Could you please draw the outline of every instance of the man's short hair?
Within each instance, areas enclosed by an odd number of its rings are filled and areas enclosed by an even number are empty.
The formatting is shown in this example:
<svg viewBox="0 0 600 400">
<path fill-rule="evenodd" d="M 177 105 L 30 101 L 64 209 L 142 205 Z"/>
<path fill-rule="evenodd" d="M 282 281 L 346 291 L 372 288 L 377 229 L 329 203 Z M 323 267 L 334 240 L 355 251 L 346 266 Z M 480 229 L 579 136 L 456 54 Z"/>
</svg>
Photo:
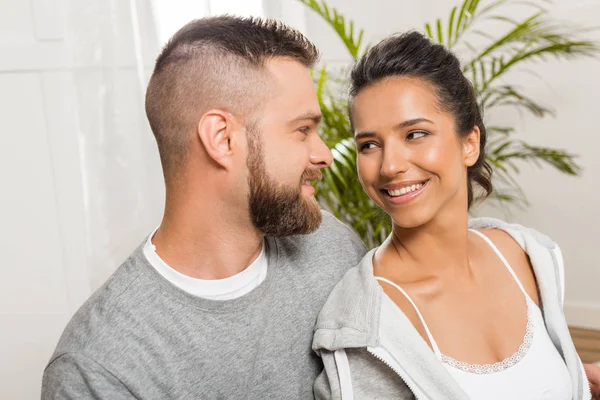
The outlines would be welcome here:
<svg viewBox="0 0 600 400">
<path fill-rule="evenodd" d="M 270 59 L 280 57 L 293 59 L 309 67 L 313 67 L 319 56 L 316 47 L 297 30 L 275 20 L 252 17 L 238 17 L 226 15 L 195 20 L 185 25 L 167 43 L 158 57 L 146 93 L 146 113 L 157 142 L 167 184 L 180 170 L 186 160 L 188 144 L 196 130 L 197 124 L 204 113 L 215 108 L 230 112 L 243 119 L 250 118 L 258 110 L 267 90 L 265 80 L 264 63 Z"/>
</svg>

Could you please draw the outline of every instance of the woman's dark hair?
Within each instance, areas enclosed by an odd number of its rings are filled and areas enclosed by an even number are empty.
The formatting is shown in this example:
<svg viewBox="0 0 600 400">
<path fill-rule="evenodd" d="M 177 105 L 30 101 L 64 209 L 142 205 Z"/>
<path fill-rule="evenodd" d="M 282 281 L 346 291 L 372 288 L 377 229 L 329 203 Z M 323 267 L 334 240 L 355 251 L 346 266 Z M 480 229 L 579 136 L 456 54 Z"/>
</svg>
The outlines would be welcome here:
<svg viewBox="0 0 600 400">
<path fill-rule="evenodd" d="M 480 129 L 480 154 L 475 164 L 468 168 L 468 207 L 470 208 L 476 197 L 485 198 L 492 192 L 491 169 L 485 158 L 486 131 L 473 86 L 463 74 L 458 58 L 443 46 L 432 42 L 425 36 L 417 32 L 409 32 L 404 34 L 394 35 L 385 39 L 373 47 L 360 59 L 351 72 L 350 103 L 361 90 L 385 78 L 398 77 L 412 77 L 422 79 L 435 87 L 439 103 L 443 110 L 452 114 L 455 118 L 457 133 L 463 138 L 476 126 Z M 484 191 L 477 197 L 474 193 L 474 182 Z M 351 103 L 349 109 L 351 114 Z"/>
</svg>

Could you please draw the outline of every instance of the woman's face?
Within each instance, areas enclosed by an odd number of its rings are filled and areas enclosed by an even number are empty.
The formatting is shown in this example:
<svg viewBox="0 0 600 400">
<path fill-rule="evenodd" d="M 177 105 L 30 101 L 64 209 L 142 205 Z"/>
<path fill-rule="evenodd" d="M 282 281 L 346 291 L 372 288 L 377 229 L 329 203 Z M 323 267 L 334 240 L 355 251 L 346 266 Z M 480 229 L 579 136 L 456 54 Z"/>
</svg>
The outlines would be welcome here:
<svg viewBox="0 0 600 400">
<path fill-rule="evenodd" d="M 454 117 L 441 108 L 433 86 L 418 78 L 399 77 L 384 79 L 361 90 L 353 101 L 351 111 L 356 144 L 358 152 L 357 161 L 359 178 L 366 192 L 393 220 L 398 227 L 411 228 L 425 224 L 441 213 L 467 212 L 467 167 L 475 163 L 479 154 L 479 130 L 476 126 L 466 137 L 460 138 L 456 131 Z"/>
</svg>

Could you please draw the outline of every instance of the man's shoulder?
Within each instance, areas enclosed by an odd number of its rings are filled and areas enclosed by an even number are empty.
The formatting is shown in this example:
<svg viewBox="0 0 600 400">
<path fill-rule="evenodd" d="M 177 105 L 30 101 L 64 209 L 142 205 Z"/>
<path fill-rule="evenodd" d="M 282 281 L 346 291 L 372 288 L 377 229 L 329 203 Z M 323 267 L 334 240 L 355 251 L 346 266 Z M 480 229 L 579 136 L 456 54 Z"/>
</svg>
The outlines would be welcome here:
<svg viewBox="0 0 600 400">
<path fill-rule="evenodd" d="M 366 248 L 362 241 L 354 231 L 327 211 L 322 211 L 323 217 L 321 225 L 317 231 L 306 235 L 299 235 L 276 239 L 280 260 L 298 265 L 305 264 L 312 266 L 320 265 L 322 269 L 310 269 L 314 272 L 320 270 L 325 273 L 324 266 L 330 266 L 336 270 L 346 270 L 358 264 L 366 252 Z"/>
<path fill-rule="evenodd" d="M 51 361 L 60 356 L 69 353 L 78 353 L 92 356 L 96 350 L 106 348 L 108 343 L 122 340 L 127 331 L 147 302 L 143 298 L 149 298 L 155 290 L 143 272 L 145 267 L 138 248 L 88 300 L 76 311 L 64 330 Z"/>
<path fill-rule="evenodd" d="M 327 211 L 322 210 L 322 215 L 323 217 L 321 225 L 317 231 L 310 235 L 306 235 L 308 240 L 316 241 L 322 244 L 322 246 L 328 247 L 332 245 L 338 246 L 341 245 L 345 245 L 354 248 L 360 249 L 363 253 L 366 252 L 366 247 L 354 230 Z"/>
</svg>

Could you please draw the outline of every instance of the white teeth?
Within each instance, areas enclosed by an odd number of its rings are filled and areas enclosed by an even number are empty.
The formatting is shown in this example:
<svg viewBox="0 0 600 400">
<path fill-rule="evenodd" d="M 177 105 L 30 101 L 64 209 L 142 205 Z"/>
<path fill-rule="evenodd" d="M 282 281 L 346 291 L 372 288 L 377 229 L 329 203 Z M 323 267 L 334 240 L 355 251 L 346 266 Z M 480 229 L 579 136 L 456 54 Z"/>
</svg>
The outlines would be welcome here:
<svg viewBox="0 0 600 400">
<path fill-rule="evenodd" d="M 416 184 L 398 189 L 394 190 L 387 190 L 387 192 L 390 196 L 395 197 L 403 195 L 416 190 L 420 189 L 423 185 L 422 183 L 418 183 L 420 184 Z"/>
</svg>

